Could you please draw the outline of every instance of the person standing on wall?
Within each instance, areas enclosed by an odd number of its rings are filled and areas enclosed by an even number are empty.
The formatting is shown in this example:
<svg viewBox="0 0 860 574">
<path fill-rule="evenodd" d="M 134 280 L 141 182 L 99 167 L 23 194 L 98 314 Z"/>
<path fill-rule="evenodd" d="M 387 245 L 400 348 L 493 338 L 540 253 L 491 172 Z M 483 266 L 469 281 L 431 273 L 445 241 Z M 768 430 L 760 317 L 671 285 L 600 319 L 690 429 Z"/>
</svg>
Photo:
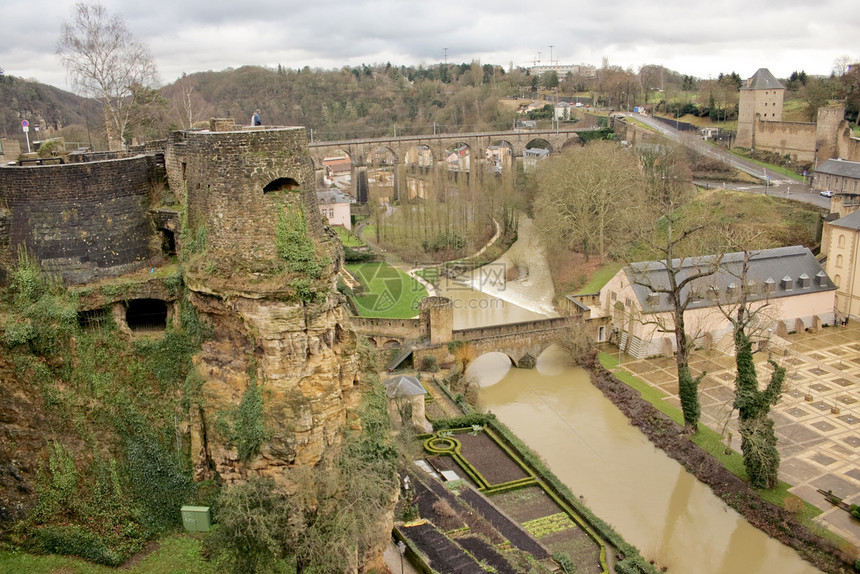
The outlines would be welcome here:
<svg viewBox="0 0 860 574">
<path fill-rule="evenodd" d="M 259 109 L 256 109 L 252 117 L 252 125 L 255 126 L 260 126 L 262 125 L 262 121 Z"/>
</svg>

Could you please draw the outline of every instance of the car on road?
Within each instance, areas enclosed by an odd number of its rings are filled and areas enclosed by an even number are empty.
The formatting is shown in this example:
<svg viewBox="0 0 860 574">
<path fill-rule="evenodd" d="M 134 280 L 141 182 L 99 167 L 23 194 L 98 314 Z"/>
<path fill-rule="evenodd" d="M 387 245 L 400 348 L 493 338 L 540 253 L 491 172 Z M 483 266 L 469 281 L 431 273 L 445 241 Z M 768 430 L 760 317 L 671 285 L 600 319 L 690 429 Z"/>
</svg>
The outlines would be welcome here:
<svg viewBox="0 0 860 574">
<path fill-rule="evenodd" d="M 830 190 L 822 190 L 821 192 L 820 190 L 820 195 L 824 197 L 828 197 L 828 198 L 833 196 L 833 192 Z"/>
</svg>

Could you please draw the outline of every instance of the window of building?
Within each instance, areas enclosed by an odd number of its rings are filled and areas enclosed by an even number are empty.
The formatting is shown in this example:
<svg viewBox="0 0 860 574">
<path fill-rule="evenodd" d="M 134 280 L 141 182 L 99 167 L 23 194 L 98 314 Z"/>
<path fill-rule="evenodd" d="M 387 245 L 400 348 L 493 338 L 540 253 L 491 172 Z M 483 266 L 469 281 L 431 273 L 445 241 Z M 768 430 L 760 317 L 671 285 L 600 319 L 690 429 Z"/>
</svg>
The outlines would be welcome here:
<svg viewBox="0 0 860 574">
<path fill-rule="evenodd" d="M 841 281 L 841 277 L 838 273 L 837 275 L 835 275 L 833 280 L 834 284 L 837 288 L 840 286 Z"/>
<path fill-rule="evenodd" d="M 328 214 L 329 218 L 333 218 L 334 216 L 334 210 L 330 208 Z"/>
<path fill-rule="evenodd" d="M 843 256 L 841 255 L 837 255 L 836 262 L 836 266 L 837 268 L 841 268 L 843 263 Z"/>
<path fill-rule="evenodd" d="M 844 247 L 845 245 L 845 236 L 840 234 L 838 238 L 838 247 Z"/>
</svg>

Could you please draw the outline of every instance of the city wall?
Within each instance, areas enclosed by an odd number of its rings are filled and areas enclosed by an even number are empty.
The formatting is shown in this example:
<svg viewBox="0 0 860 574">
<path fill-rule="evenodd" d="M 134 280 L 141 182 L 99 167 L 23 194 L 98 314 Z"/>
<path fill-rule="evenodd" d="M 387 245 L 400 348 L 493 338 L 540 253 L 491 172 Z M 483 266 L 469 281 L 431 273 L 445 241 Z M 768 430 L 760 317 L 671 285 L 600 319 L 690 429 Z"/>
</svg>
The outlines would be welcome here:
<svg viewBox="0 0 860 574">
<path fill-rule="evenodd" d="M 124 159 L 75 164 L 0 168 L 0 283 L 4 281 L 15 264 L 19 246 L 24 246 L 33 253 L 46 269 L 59 275 L 69 284 L 79 284 L 117 276 L 145 266 L 159 251 L 155 230 L 149 215 L 150 195 L 155 188 L 163 185 L 164 169 L 161 155 L 151 154 Z"/>
<path fill-rule="evenodd" d="M 815 123 L 763 121 L 757 117 L 754 140 L 754 148 L 771 151 L 783 155 L 788 155 L 798 161 L 811 162 L 816 159 L 816 150 L 817 128 Z"/>
</svg>

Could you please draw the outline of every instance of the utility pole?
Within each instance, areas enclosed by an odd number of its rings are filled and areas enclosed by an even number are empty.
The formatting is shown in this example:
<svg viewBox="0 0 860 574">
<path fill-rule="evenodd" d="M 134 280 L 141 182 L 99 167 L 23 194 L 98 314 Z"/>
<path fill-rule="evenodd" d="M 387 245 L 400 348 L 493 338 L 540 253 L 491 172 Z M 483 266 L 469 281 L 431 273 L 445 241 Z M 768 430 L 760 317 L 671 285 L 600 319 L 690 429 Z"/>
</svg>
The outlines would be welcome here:
<svg viewBox="0 0 860 574">
<path fill-rule="evenodd" d="M 553 58 L 552 53 L 553 55 L 553 51 L 554 45 L 549 45 L 550 49 L 551 49 L 550 64 L 551 66 L 554 65 Z"/>
</svg>

